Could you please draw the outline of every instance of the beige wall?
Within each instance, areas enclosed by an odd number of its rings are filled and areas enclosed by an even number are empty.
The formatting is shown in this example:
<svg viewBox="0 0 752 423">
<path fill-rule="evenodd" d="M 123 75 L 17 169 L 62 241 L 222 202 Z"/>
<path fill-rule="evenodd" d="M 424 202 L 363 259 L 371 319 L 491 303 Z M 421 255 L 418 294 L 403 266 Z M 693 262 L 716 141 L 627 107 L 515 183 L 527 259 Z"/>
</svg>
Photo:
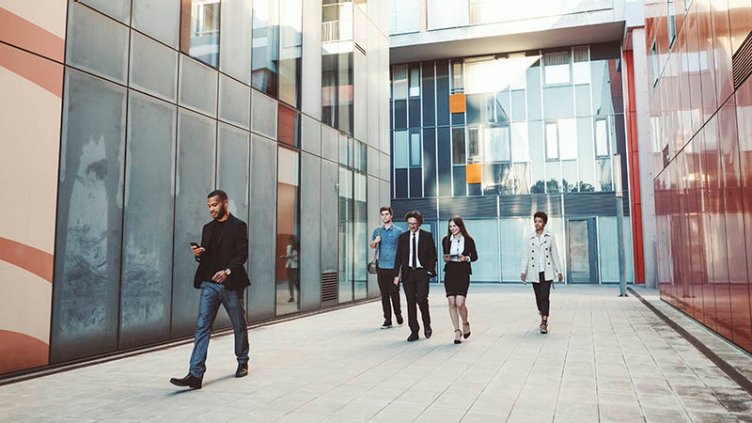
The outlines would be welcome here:
<svg viewBox="0 0 752 423">
<path fill-rule="evenodd" d="M 48 364 L 55 229 L 55 223 L 63 72 L 64 38 L 67 2 L 63 0 L 28 1 L 24 0 L 0 0 L 0 93 L 0 158 L 0 197 L 6 200 L 0 211 L 0 289 L 4 293 L 0 298 L 0 375 Z"/>
</svg>

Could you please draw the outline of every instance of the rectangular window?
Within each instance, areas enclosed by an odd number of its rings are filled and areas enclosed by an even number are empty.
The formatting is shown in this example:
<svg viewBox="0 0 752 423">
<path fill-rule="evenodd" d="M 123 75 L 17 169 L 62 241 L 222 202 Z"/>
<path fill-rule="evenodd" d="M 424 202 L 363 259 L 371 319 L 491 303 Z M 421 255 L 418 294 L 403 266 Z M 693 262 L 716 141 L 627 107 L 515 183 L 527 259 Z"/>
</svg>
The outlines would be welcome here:
<svg viewBox="0 0 752 423">
<path fill-rule="evenodd" d="M 452 128 L 452 150 L 453 164 L 458 164 L 463 165 L 466 163 L 465 146 L 465 132 L 464 128 Z"/>
<path fill-rule="evenodd" d="M 463 62 L 452 62 L 451 71 L 451 92 L 452 94 L 464 92 L 463 77 Z"/>
<path fill-rule="evenodd" d="M 417 65 L 414 67 L 411 66 L 409 76 L 409 91 L 408 93 L 410 97 L 416 97 L 420 96 L 420 67 Z"/>
<path fill-rule="evenodd" d="M 668 30 L 669 44 L 669 48 L 671 48 L 676 38 L 676 14 L 674 0 L 667 0 L 668 12 Z"/>
<path fill-rule="evenodd" d="M 589 84 L 591 81 L 591 68 L 589 60 L 589 46 L 573 47 L 573 82 L 576 84 Z"/>
<path fill-rule="evenodd" d="M 302 0 L 283 0 L 279 8 L 285 12 L 280 14 L 280 19 L 279 76 L 279 99 L 297 108 L 299 107 L 301 95 L 302 35 Z"/>
<path fill-rule="evenodd" d="M 558 129 L 556 123 L 546 123 L 546 160 L 559 160 L 558 137 Z"/>
<path fill-rule="evenodd" d="M 596 157 L 609 157 L 608 136 L 607 119 L 595 119 L 595 131 L 596 153 Z"/>
<path fill-rule="evenodd" d="M 298 147 L 300 138 L 300 118 L 298 113 L 295 109 L 279 104 L 278 107 L 278 141 L 293 147 Z"/>
<path fill-rule="evenodd" d="M 266 94 L 276 98 L 278 96 L 279 52 L 279 7 L 277 1 L 263 0 L 253 1 L 252 48 L 252 87 Z"/>
<path fill-rule="evenodd" d="M 180 47 L 182 52 L 215 68 L 218 68 L 220 25 L 220 0 L 182 0 L 181 5 Z"/>
<path fill-rule="evenodd" d="M 408 168 L 408 157 L 409 153 L 408 146 L 408 131 L 395 131 L 394 134 L 394 147 L 393 151 L 394 157 L 394 168 Z"/>
<path fill-rule="evenodd" d="M 421 167 L 421 152 L 422 150 L 421 145 L 421 141 L 420 132 L 410 132 L 410 167 Z"/>
<path fill-rule="evenodd" d="M 407 65 L 398 65 L 393 67 L 393 97 L 395 100 L 400 99 L 406 99 L 408 94 L 407 81 Z"/>
<path fill-rule="evenodd" d="M 556 52 L 544 54 L 544 79 L 546 85 L 567 84 L 571 82 L 570 71 L 570 51 L 562 51 L 560 52 Z"/>
<path fill-rule="evenodd" d="M 479 128 L 468 128 L 467 147 L 467 163 L 479 163 L 482 161 L 479 136 Z"/>
<path fill-rule="evenodd" d="M 276 289 L 276 314 L 280 315 L 297 312 L 300 304 L 300 191 L 300 158 L 299 153 L 280 146 L 278 152 L 277 206 L 276 221 L 277 234 L 276 239 L 276 255 L 277 259 L 275 269 L 276 281 L 286 281 L 289 290 Z"/>
</svg>

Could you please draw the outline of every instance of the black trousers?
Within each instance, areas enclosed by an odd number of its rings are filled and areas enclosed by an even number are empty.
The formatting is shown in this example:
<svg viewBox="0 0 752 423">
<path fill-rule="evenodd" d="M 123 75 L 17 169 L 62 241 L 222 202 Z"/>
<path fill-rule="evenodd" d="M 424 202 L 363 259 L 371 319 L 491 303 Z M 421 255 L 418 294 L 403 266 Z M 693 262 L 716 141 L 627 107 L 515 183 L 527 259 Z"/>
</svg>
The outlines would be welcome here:
<svg viewBox="0 0 752 423">
<path fill-rule="evenodd" d="M 412 333 L 418 333 L 420 327 L 417 320 L 417 313 L 416 304 L 420 309 L 424 328 L 429 328 L 431 323 L 428 300 L 429 284 L 430 278 L 426 270 L 423 269 L 407 270 L 407 275 L 403 275 L 403 285 L 407 301 L 408 319 L 409 326 Z"/>
<path fill-rule="evenodd" d="M 537 306 L 539 311 L 542 316 L 548 316 L 549 314 L 550 302 L 549 298 L 552 281 L 545 281 L 545 272 L 539 272 L 539 282 L 532 284 L 534 289 L 536 300 Z"/>
<path fill-rule="evenodd" d="M 383 312 L 384 319 L 388 322 L 392 322 L 392 306 L 394 311 L 395 316 L 401 316 L 401 308 L 399 291 L 399 287 L 394 284 L 394 270 L 377 268 L 377 276 L 379 289 L 380 289 Z"/>
</svg>

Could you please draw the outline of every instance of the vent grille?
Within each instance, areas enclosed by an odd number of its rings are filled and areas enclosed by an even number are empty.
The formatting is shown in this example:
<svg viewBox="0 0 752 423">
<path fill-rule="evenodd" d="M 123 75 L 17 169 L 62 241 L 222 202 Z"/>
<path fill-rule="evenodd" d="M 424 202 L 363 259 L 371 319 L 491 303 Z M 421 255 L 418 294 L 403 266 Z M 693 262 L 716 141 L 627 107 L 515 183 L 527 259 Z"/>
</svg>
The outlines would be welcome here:
<svg viewBox="0 0 752 423">
<path fill-rule="evenodd" d="M 538 194 L 532 195 L 533 205 L 533 209 L 543 211 L 549 216 L 562 216 L 562 199 L 560 194 Z"/>
<path fill-rule="evenodd" d="M 497 215 L 497 206 L 498 196 L 471 196 L 467 197 L 443 197 L 439 199 L 439 214 L 440 219 L 447 219 L 459 214 L 464 218 L 486 218 L 491 217 L 495 218 Z"/>
<path fill-rule="evenodd" d="M 321 298 L 322 306 L 327 306 L 339 303 L 338 302 L 338 272 L 328 272 L 321 274 Z"/>
<path fill-rule="evenodd" d="M 616 200 L 614 192 L 600 192 L 596 193 L 586 193 L 564 194 L 564 206 L 567 216 L 616 216 Z M 624 195 L 622 200 L 624 216 L 629 216 L 629 192 L 624 190 Z"/>
<path fill-rule="evenodd" d="M 414 198 L 412 199 L 392 199 L 391 206 L 393 209 L 395 218 L 400 221 L 404 220 L 404 216 L 410 211 L 417 210 L 423 214 L 424 220 L 433 220 L 437 218 L 436 203 L 436 198 Z"/>
<path fill-rule="evenodd" d="M 735 89 L 738 89 L 752 72 L 752 32 L 749 32 L 744 42 L 732 58 L 732 64 L 734 83 Z"/>
<path fill-rule="evenodd" d="M 500 197 L 500 213 L 501 217 L 529 217 L 534 213 L 533 200 L 532 195 L 515 195 L 513 196 L 504 196 Z"/>
</svg>

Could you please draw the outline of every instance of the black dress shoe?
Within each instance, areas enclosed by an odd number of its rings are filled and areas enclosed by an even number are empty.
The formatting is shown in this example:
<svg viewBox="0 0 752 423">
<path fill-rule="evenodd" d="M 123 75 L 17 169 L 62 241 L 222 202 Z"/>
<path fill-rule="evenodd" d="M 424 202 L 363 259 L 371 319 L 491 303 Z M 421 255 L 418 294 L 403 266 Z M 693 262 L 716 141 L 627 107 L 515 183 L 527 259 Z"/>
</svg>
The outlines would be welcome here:
<svg viewBox="0 0 752 423">
<path fill-rule="evenodd" d="M 202 385 L 202 378 L 196 377 L 189 373 L 188 375 L 181 379 L 175 378 L 171 378 L 170 381 L 173 385 L 184 387 L 189 387 L 192 389 L 201 389 Z"/>
<path fill-rule="evenodd" d="M 244 377 L 248 375 L 248 364 L 246 363 L 244 364 L 239 364 L 234 377 L 239 378 Z"/>
<path fill-rule="evenodd" d="M 415 333 L 411 333 L 411 334 L 407 339 L 408 342 L 412 342 L 418 340 L 419 338 L 419 336 L 417 332 L 413 332 Z"/>
<path fill-rule="evenodd" d="M 427 327 L 424 332 L 425 336 L 426 339 L 430 338 L 432 334 L 432 329 L 429 327 Z"/>
<path fill-rule="evenodd" d="M 396 320 L 398 325 L 402 325 L 404 321 L 402 316 L 401 315 L 397 315 Z"/>
<path fill-rule="evenodd" d="M 392 325 L 391 321 L 387 320 L 385 320 L 381 327 L 381 329 L 388 329 L 392 327 Z"/>
</svg>

